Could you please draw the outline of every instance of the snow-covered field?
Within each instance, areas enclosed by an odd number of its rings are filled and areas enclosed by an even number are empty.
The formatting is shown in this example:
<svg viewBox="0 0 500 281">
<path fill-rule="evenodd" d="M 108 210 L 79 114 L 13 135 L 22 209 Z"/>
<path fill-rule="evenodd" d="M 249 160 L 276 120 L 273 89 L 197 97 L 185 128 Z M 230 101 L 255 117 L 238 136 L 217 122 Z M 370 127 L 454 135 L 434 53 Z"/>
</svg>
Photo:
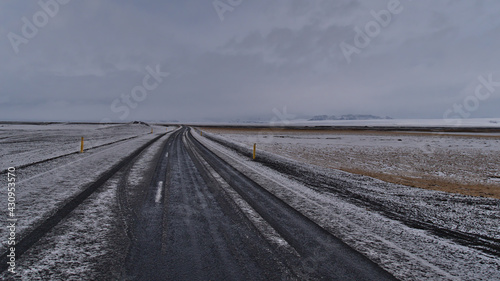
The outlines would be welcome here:
<svg viewBox="0 0 500 281">
<path fill-rule="evenodd" d="M 384 119 L 362 120 L 332 120 L 310 121 L 306 119 L 289 119 L 287 114 L 282 114 L 275 117 L 267 122 L 254 122 L 232 123 L 224 123 L 202 122 L 194 123 L 191 125 L 200 127 L 205 126 L 252 126 L 287 126 L 310 127 L 322 126 L 345 127 L 353 126 L 354 127 L 432 127 L 455 128 L 475 128 L 479 127 L 484 128 L 500 128 L 500 118 L 482 118 L 460 119 Z"/>
<path fill-rule="evenodd" d="M 149 184 L 148 171 L 156 166 L 156 158 L 161 152 L 164 142 L 169 136 L 165 136 L 145 150 L 128 170 L 120 172 L 110 179 L 106 184 L 75 210 L 69 216 L 46 235 L 21 258 L 18 263 L 17 273 L 13 279 L 20 280 L 119 280 L 129 241 L 127 235 L 128 227 L 127 222 L 131 212 L 129 204 L 133 204 L 133 200 L 142 198 L 138 193 L 144 190 L 142 186 Z M 13 277 L 10 273 L 4 272 L 0 275 L 0 279 L 8 280 Z"/>
<path fill-rule="evenodd" d="M 250 147 L 256 142 L 258 149 L 307 163 L 371 176 L 391 182 L 431 189 L 481 196 L 500 198 L 500 135 L 496 133 L 444 133 L 352 131 L 313 130 L 249 129 L 215 129 L 205 128 L 204 130 L 220 135 Z"/>
<path fill-rule="evenodd" d="M 304 126 L 359 126 L 404 127 L 479 127 L 500 128 L 500 118 L 477 118 L 473 119 L 387 119 L 365 120 L 332 120 L 316 121 L 296 120 L 286 121 L 285 125 Z"/>
<path fill-rule="evenodd" d="M 142 124 L 128 124 L 110 125 L 88 124 L 63 124 L 34 125 L 12 124 L 0 124 L 0 171 L 4 171 L 7 165 L 12 165 L 18 167 L 56 157 L 80 151 L 81 137 L 84 137 L 84 149 L 89 149 L 111 143 L 144 135 L 150 133 L 151 129 L 149 126 Z"/>
<path fill-rule="evenodd" d="M 16 231 L 18 239 L 24 236 L 27 231 L 34 228 L 60 208 L 73 197 L 108 171 L 115 165 L 151 140 L 165 132 L 165 127 L 155 127 L 152 135 L 150 127 L 142 124 L 125 124 L 99 128 L 99 125 L 69 125 L 57 124 L 48 126 L 32 125 L 4 125 L 0 141 L 2 152 L 0 159 L 1 169 L 5 170 L 11 166 L 16 168 L 16 189 L 15 193 L 16 203 L 15 215 L 17 219 Z M 7 215 L 7 192 L 0 192 L 0 201 L 5 203 L 3 214 L 0 218 L 0 225 L 6 225 Z M 80 136 L 86 136 L 89 141 L 83 154 L 72 152 L 79 151 L 80 141 Z M 7 177 L 6 173 L 0 173 L 2 186 L 6 186 Z M 7 237 L 7 228 L 0 228 L 0 237 Z M 4 252 L 7 242 L 5 238 L 1 243 L 0 251 Z M 34 165 L 29 165 L 23 168 L 17 168 L 35 162 L 42 162 Z M 64 155 L 64 157 L 54 158 Z M 169 131 L 173 130 L 172 126 Z"/>
<path fill-rule="evenodd" d="M 247 144 L 236 143 L 233 136 L 222 136 L 204 132 L 203 137 L 195 134 L 198 139 L 239 170 L 321 226 L 340 238 L 349 245 L 362 253 L 402 280 L 500 280 L 500 261 L 497 256 L 486 253 L 474 247 L 456 243 L 453 239 L 437 235 L 429 230 L 411 227 L 403 221 L 423 222 L 453 232 L 480 235 L 494 239 L 500 239 L 500 200 L 459 195 L 392 184 L 371 178 L 306 164 L 266 152 L 259 152 L 263 163 L 275 163 L 280 166 L 292 167 L 306 176 L 304 180 L 281 174 L 263 164 L 250 160 L 251 150 Z M 375 202 L 383 207 L 379 211 L 362 202 Z M 401 215 L 399 220 L 387 215 L 387 210 Z M 353 194 L 355 198 L 346 198 L 345 194 Z M 363 198 L 360 202 L 357 198 Z"/>
</svg>

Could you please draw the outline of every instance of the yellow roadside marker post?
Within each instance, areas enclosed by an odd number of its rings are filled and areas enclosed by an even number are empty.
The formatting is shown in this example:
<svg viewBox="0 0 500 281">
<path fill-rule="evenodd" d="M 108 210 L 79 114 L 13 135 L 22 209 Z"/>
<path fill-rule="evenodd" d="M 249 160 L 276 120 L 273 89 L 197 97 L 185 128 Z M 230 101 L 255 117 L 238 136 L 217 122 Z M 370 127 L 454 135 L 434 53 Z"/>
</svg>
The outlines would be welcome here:
<svg viewBox="0 0 500 281">
<path fill-rule="evenodd" d="M 151 128 L 151 134 L 153 134 L 153 128 Z"/>
<path fill-rule="evenodd" d="M 202 131 L 200 131 L 200 136 L 203 136 Z"/>
<path fill-rule="evenodd" d="M 84 137 L 81 137 L 81 146 L 80 153 L 83 153 L 84 151 Z"/>
<path fill-rule="evenodd" d="M 256 156 L 256 143 L 254 143 L 253 150 L 253 160 L 255 160 Z"/>
</svg>

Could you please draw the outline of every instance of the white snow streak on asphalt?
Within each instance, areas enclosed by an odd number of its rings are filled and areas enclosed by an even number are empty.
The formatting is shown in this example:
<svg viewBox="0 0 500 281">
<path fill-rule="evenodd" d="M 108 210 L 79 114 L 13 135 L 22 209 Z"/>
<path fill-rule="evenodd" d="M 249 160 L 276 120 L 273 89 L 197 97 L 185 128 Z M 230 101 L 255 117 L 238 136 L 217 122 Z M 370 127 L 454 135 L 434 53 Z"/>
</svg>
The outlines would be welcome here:
<svg viewBox="0 0 500 281">
<path fill-rule="evenodd" d="M 259 231 L 270 243 L 274 244 L 290 253 L 291 253 L 297 256 L 300 256 L 292 246 L 283 238 L 280 235 L 258 212 L 249 205 L 249 203 L 242 198 L 222 177 L 219 173 L 214 170 L 212 166 L 205 161 L 195 150 L 193 152 L 204 166 L 205 166 L 214 179 L 219 183 L 221 187 L 224 191 L 234 202 L 244 214 L 252 223 Z"/>
<path fill-rule="evenodd" d="M 156 198 L 155 196 L 155 201 L 156 203 L 160 203 L 162 196 L 163 185 L 163 181 L 159 181 L 157 189 Z"/>
</svg>

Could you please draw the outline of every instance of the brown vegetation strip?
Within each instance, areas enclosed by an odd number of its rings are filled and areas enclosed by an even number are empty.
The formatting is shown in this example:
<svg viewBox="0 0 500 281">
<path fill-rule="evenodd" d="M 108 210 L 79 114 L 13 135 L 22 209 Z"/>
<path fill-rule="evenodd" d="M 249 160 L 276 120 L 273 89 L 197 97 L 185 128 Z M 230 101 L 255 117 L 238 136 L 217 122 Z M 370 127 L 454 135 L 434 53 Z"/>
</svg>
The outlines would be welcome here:
<svg viewBox="0 0 500 281">
<path fill-rule="evenodd" d="M 485 197 L 500 199 L 500 186 L 477 184 L 469 184 L 457 183 L 442 179 L 424 178 L 418 178 L 387 174 L 374 172 L 372 171 L 356 169 L 339 169 L 346 172 L 368 176 L 387 182 L 425 189 L 441 191 L 466 195 L 472 196 Z"/>
</svg>

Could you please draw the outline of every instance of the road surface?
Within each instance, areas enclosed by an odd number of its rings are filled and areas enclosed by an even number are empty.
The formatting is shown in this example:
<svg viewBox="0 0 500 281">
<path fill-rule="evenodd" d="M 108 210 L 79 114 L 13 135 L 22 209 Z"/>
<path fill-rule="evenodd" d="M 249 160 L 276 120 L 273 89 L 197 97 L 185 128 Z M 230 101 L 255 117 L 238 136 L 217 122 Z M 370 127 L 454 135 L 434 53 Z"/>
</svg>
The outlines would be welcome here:
<svg viewBox="0 0 500 281">
<path fill-rule="evenodd" d="M 135 280 L 251 280 L 314 279 L 337 280 L 392 280 L 394 277 L 285 203 L 237 171 L 190 136 L 188 128 L 183 127 L 172 135 L 166 144 L 133 228 L 135 238 L 132 242 L 125 265 L 127 278 Z M 251 206 L 294 250 L 290 251 L 272 244 L 229 198 L 219 182 L 221 178 Z"/>
</svg>

